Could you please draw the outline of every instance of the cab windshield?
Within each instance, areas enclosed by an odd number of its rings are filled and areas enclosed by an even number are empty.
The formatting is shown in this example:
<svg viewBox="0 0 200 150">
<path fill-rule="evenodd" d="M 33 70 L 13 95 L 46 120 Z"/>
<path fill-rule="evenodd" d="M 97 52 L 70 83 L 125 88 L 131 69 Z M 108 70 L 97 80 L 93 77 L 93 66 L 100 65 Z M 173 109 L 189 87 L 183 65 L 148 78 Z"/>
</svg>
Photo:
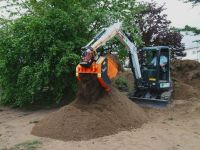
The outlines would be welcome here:
<svg viewBox="0 0 200 150">
<path fill-rule="evenodd" d="M 151 65 L 152 60 L 155 59 L 156 59 L 156 50 L 154 51 L 150 50 L 152 51 L 143 51 L 142 54 L 141 59 L 142 57 L 142 65 L 145 66 Z"/>
</svg>

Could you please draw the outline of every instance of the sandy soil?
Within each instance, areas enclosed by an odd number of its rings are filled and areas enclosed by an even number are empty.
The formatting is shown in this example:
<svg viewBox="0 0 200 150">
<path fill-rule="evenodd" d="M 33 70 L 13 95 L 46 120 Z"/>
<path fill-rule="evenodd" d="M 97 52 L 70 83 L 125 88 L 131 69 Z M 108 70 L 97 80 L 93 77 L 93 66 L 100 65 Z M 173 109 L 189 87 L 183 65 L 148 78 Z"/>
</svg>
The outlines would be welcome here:
<svg viewBox="0 0 200 150">
<path fill-rule="evenodd" d="M 0 107 L 0 150 L 9 149 L 17 144 L 33 140 L 38 140 L 43 144 L 37 149 L 42 150 L 79 150 L 77 149 L 86 150 L 108 150 L 149 150 L 199 150 L 200 148 L 200 99 L 190 99 L 188 100 L 177 100 L 164 109 L 149 109 L 145 108 L 145 110 L 149 115 L 151 121 L 143 125 L 142 128 L 131 130 L 133 131 L 123 131 L 117 134 L 113 135 L 90 140 L 88 141 L 72 142 L 74 141 L 67 142 L 61 141 L 45 138 L 41 138 L 34 136 L 30 134 L 31 130 L 35 123 L 39 120 L 55 110 L 29 111 L 23 111 Z"/>
<path fill-rule="evenodd" d="M 89 97 L 89 92 L 85 93 L 88 95 L 84 100 L 82 95 L 80 98 L 79 96 L 70 104 L 63 107 L 56 112 L 51 114 L 43 119 L 38 123 L 34 127 L 31 133 L 34 135 L 41 137 L 46 137 L 66 141 L 77 141 L 93 139 L 118 133 L 120 131 L 125 131 L 130 130 L 134 128 L 139 128 L 149 120 L 146 114 L 143 109 L 128 99 L 128 97 L 113 87 L 111 91 L 102 95 L 103 96 L 98 97 L 92 101 L 91 100 Z M 98 92 L 98 89 L 94 90 Z M 88 101 L 91 101 L 89 104 Z"/>
</svg>

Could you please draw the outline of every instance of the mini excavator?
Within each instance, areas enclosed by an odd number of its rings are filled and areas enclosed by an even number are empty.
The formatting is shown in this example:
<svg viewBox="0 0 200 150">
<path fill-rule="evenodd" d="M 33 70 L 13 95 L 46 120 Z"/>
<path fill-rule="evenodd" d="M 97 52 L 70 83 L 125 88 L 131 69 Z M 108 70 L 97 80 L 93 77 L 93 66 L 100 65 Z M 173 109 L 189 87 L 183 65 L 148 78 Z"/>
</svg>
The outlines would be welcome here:
<svg viewBox="0 0 200 150">
<path fill-rule="evenodd" d="M 96 77 L 101 86 L 108 92 L 111 90 L 111 80 L 117 76 L 118 70 L 118 66 L 114 60 L 108 55 L 102 54 L 102 50 L 100 50 L 107 42 L 111 40 L 115 37 L 125 46 L 128 52 L 130 60 L 130 64 L 133 74 L 135 80 L 134 83 L 135 88 L 132 94 L 128 95 L 130 99 L 140 101 L 144 100 L 147 101 L 152 101 L 169 102 L 172 92 L 172 85 L 170 73 L 170 49 L 166 46 L 146 47 L 142 49 L 138 52 L 136 47 L 134 43 L 130 39 L 122 30 L 122 23 L 115 23 L 109 27 L 105 28 L 90 41 L 86 46 L 82 48 L 81 62 L 77 65 L 76 70 L 76 77 L 81 81 L 81 75 L 87 75 L 91 74 L 96 75 Z M 165 64 L 161 66 L 161 62 L 163 57 L 165 58 Z M 154 58 L 154 65 L 151 63 Z"/>
</svg>

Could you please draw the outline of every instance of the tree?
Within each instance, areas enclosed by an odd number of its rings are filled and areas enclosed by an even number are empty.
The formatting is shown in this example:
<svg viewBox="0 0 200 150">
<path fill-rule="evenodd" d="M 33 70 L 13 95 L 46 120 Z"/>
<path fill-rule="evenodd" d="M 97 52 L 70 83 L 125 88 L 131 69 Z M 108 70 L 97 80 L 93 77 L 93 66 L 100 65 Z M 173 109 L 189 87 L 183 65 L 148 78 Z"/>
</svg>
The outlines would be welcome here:
<svg viewBox="0 0 200 150">
<path fill-rule="evenodd" d="M 199 2 L 200 4 L 200 0 L 187 0 L 184 2 L 191 3 L 194 5 L 198 4 Z"/>
<path fill-rule="evenodd" d="M 200 29 L 196 27 L 192 27 L 188 25 L 186 25 L 183 29 L 179 29 L 179 30 L 184 31 L 190 31 L 194 33 L 196 35 L 200 35 Z M 188 0 L 184 2 L 191 3 L 194 5 L 192 6 L 197 6 L 200 2 L 200 0 Z"/>
<path fill-rule="evenodd" d="M 181 32 L 173 31 L 170 28 L 171 20 L 170 22 L 167 18 L 167 15 L 162 12 L 165 10 L 165 5 L 158 6 L 157 3 L 153 2 L 149 3 L 148 2 L 144 2 L 139 5 L 142 5 L 144 7 L 143 11 L 136 15 L 136 18 L 134 18 L 135 21 L 138 25 L 140 29 L 142 38 L 142 41 L 144 41 L 144 45 L 147 46 L 165 45 L 170 47 L 172 50 L 172 56 L 183 54 L 184 46 L 181 42 L 183 36 L 179 33 Z"/>
<path fill-rule="evenodd" d="M 200 29 L 196 27 L 192 27 L 188 25 L 187 25 L 182 29 L 177 29 L 180 31 L 187 31 L 185 32 L 190 31 L 193 33 L 195 34 L 193 35 L 200 35 Z"/>
<path fill-rule="evenodd" d="M 59 102 L 64 99 L 68 100 L 76 94 L 76 85 L 75 68 L 79 61 L 80 57 L 80 48 L 86 44 L 100 28 L 101 28 L 119 20 L 124 21 L 133 16 L 138 10 L 132 8 L 137 8 L 135 5 L 135 1 L 119 0 L 104 0 L 100 1 L 96 0 L 43 0 L 39 1 L 35 0 L 28 0 L 16 5 L 22 8 L 24 13 L 22 13 L 13 20 L 11 20 L 1 25 L 0 34 L 0 76 L 1 96 L 0 103 L 18 106 L 23 106 L 29 104 L 48 102 Z M 128 22 L 123 26 L 130 28 Z M 136 26 L 134 24 L 132 31 L 136 30 Z M 18 15 L 16 12 L 11 15 Z"/>
<path fill-rule="evenodd" d="M 0 44 L 0 56 L 1 60 L 0 65 L 0 76 L 1 78 L 0 83 L 2 88 L 1 99 L 1 103 L 6 104 L 12 104 L 18 106 L 22 106 L 26 104 L 48 102 L 54 100 L 59 102 L 65 95 L 72 96 L 75 91 L 75 87 L 74 85 L 76 81 L 74 71 L 74 69 L 79 60 L 79 56 L 73 53 L 73 49 L 80 47 L 80 44 L 85 38 L 77 35 L 76 28 L 74 28 L 73 20 L 71 20 L 67 14 L 59 10 L 53 10 L 42 16 L 39 17 L 35 16 L 24 16 L 8 26 L 8 27 L 1 31 Z M 84 31 L 81 32 L 84 36 Z"/>
</svg>

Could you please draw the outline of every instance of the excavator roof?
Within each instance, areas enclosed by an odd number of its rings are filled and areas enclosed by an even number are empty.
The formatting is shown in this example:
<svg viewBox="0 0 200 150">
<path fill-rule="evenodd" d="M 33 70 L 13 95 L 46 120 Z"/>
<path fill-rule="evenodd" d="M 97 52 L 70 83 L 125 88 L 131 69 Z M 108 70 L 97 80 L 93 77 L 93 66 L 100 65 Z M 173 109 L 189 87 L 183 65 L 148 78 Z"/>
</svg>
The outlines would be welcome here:
<svg viewBox="0 0 200 150">
<path fill-rule="evenodd" d="M 167 46 L 154 46 L 152 47 L 145 47 L 141 50 L 148 51 L 156 50 L 167 49 L 168 51 L 169 47 Z"/>
</svg>

